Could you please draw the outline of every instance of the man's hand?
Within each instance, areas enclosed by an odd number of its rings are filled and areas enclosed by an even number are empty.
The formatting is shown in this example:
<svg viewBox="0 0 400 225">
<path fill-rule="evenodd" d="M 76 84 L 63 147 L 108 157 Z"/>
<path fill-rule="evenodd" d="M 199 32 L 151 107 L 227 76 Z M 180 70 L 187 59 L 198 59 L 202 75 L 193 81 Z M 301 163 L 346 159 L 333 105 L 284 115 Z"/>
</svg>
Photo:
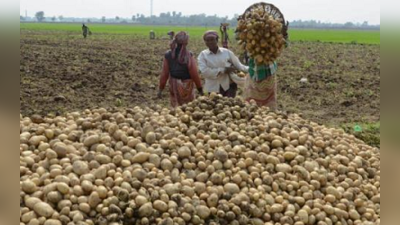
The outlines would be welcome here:
<svg viewBox="0 0 400 225">
<path fill-rule="evenodd" d="M 159 90 L 157 96 L 158 99 L 162 99 L 162 90 Z"/>
<path fill-rule="evenodd" d="M 226 67 L 224 73 L 226 74 L 230 74 L 236 71 L 236 68 L 232 66 L 233 67 Z"/>
</svg>

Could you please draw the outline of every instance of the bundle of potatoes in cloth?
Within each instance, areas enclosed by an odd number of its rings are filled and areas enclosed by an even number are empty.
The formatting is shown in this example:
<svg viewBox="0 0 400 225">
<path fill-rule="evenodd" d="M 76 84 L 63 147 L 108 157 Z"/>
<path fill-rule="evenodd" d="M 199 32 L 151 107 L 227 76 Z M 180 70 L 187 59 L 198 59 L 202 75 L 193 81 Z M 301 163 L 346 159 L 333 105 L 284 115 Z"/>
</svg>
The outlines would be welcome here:
<svg viewBox="0 0 400 225">
<path fill-rule="evenodd" d="M 139 225 L 198 225 L 202 224 L 219 225 L 357 225 L 380 225 L 380 150 L 369 146 L 341 130 L 325 127 L 305 120 L 295 114 L 275 113 L 245 102 L 238 98 L 226 98 L 211 93 L 210 97 L 203 96 L 184 106 L 172 110 L 162 107 L 105 110 L 98 109 L 69 113 L 64 116 L 52 117 L 20 117 L 20 225 L 116 225 L 120 224 Z"/>
<path fill-rule="evenodd" d="M 257 65 L 268 65 L 274 62 L 281 54 L 282 50 L 285 46 L 285 36 L 283 32 L 285 22 L 282 13 L 274 5 L 263 3 L 258 3 L 248 8 L 244 14 L 238 18 L 238 25 L 236 31 L 239 38 L 239 44 L 243 51 L 247 51 L 250 58 L 254 58 Z"/>
</svg>

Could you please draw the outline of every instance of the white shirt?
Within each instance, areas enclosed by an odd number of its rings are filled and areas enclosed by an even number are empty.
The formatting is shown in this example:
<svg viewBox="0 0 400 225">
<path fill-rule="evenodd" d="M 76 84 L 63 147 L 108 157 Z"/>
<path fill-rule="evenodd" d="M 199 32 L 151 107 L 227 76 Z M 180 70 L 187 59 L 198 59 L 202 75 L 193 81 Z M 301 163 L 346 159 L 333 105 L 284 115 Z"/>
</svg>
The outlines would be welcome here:
<svg viewBox="0 0 400 225">
<path fill-rule="evenodd" d="M 225 68 L 229 67 L 233 64 L 235 68 L 239 70 L 244 72 L 248 72 L 248 67 L 241 64 L 239 60 L 232 51 L 224 48 L 219 48 L 216 54 L 215 54 L 208 49 L 201 52 L 198 58 L 199 69 L 201 73 L 201 76 L 205 79 L 205 83 L 204 88 L 209 92 L 220 92 L 220 87 L 227 92 L 230 86 L 230 79 L 228 74 L 224 74 Z"/>
</svg>

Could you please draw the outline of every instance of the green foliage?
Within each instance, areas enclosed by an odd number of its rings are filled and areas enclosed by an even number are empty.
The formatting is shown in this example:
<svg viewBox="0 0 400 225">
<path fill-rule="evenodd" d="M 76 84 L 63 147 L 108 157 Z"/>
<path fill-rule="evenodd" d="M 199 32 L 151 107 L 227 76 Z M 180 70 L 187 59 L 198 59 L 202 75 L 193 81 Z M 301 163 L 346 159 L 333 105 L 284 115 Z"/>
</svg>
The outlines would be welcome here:
<svg viewBox="0 0 400 225">
<path fill-rule="evenodd" d="M 291 41 L 316 41 L 338 43 L 351 43 L 356 44 L 354 43 L 363 44 L 380 44 L 380 31 L 370 31 L 348 30 L 312 30 L 298 29 L 289 31 Z"/>
<path fill-rule="evenodd" d="M 307 70 L 308 70 L 313 66 L 313 62 L 306 60 L 303 65 L 303 68 Z"/>
<path fill-rule="evenodd" d="M 218 30 L 220 28 L 216 27 L 192 27 L 158 26 L 147 26 L 125 25 L 120 25 L 98 24 L 88 24 L 93 33 L 100 34 L 123 34 L 127 35 L 129 34 L 148 37 L 150 30 L 154 30 L 158 38 L 162 36 L 167 36 L 167 33 L 172 30 L 176 31 L 187 31 L 192 38 L 201 38 L 205 31 L 212 29 Z M 59 31 L 78 32 L 81 30 L 81 26 L 78 24 L 48 24 L 32 23 L 30 24 L 21 24 L 20 29 L 32 30 L 47 31 Z"/>
<path fill-rule="evenodd" d="M 290 37 L 290 41 L 303 41 L 322 42 L 345 43 L 357 42 L 359 44 L 380 44 L 380 31 L 366 31 L 344 30 L 315 30 L 293 29 L 289 31 Z M 204 32 L 211 29 L 219 30 L 219 27 L 203 27 L 181 26 L 154 26 L 132 25 L 121 25 L 99 24 L 91 24 L 90 27 L 93 32 L 97 34 L 127 34 L 148 36 L 150 30 L 154 30 L 157 37 L 166 36 L 169 30 L 180 31 L 188 31 L 192 38 L 201 38 Z M 33 30 L 62 31 L 79 32 L 81 28 L 76 24 L 39 24 L 20 24 L 20 29 Z M 229 30 L 231 38 L 233 34 L 234 27 Z"/>
<path fill-rule="evenodd" d="M 346 124 L 342 125 L 342 128 L 347 132 L 352 134 L 366 143 L 372 146 L 379 147 L 380 147 L 380 122 L 376 122 L 378 123 L 359 123 L 361 124 L 356 123 L 350 124 Z"/>
<path fill-rule="evenodd" d="M 337 89 L 338 85 L 337 83 L 333 82 L 329 82 L 328 84 L 327 82 L 327 87 L 330 89 Z"/>
<path fill-rule="evenodd" d="M 118 98 L 117 100 L 116 98 L 115 105 L 117 107 L 122 107 L 124 104 L 122 100 Z"/>
<path fill-rule="evenodd" d="M 38 21 L 41 22 L 45 20 L 45 16 L 43 15 L 45 15 L 43 11 L 40 11 L 36 13 L 35 16 Z"/>
</svg>

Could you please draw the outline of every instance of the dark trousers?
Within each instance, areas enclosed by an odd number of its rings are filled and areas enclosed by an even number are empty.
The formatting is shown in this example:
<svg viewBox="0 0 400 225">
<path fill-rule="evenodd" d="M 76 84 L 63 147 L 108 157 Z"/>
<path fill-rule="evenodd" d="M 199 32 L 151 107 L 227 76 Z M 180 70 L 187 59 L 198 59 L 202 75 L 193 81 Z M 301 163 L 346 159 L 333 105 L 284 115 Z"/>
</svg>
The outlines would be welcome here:
<svg viewBox="0 0 400 225">
<path fill-rule="evenodd" d="M 236 83 L 231 83 L 229 89 L 225 91 L 221 86 L 220 89 L 220 94 L 225 97 L 235 98 L 236 96 L 236 92 L 237 94 L 238 87 Z"/>
</svg>

